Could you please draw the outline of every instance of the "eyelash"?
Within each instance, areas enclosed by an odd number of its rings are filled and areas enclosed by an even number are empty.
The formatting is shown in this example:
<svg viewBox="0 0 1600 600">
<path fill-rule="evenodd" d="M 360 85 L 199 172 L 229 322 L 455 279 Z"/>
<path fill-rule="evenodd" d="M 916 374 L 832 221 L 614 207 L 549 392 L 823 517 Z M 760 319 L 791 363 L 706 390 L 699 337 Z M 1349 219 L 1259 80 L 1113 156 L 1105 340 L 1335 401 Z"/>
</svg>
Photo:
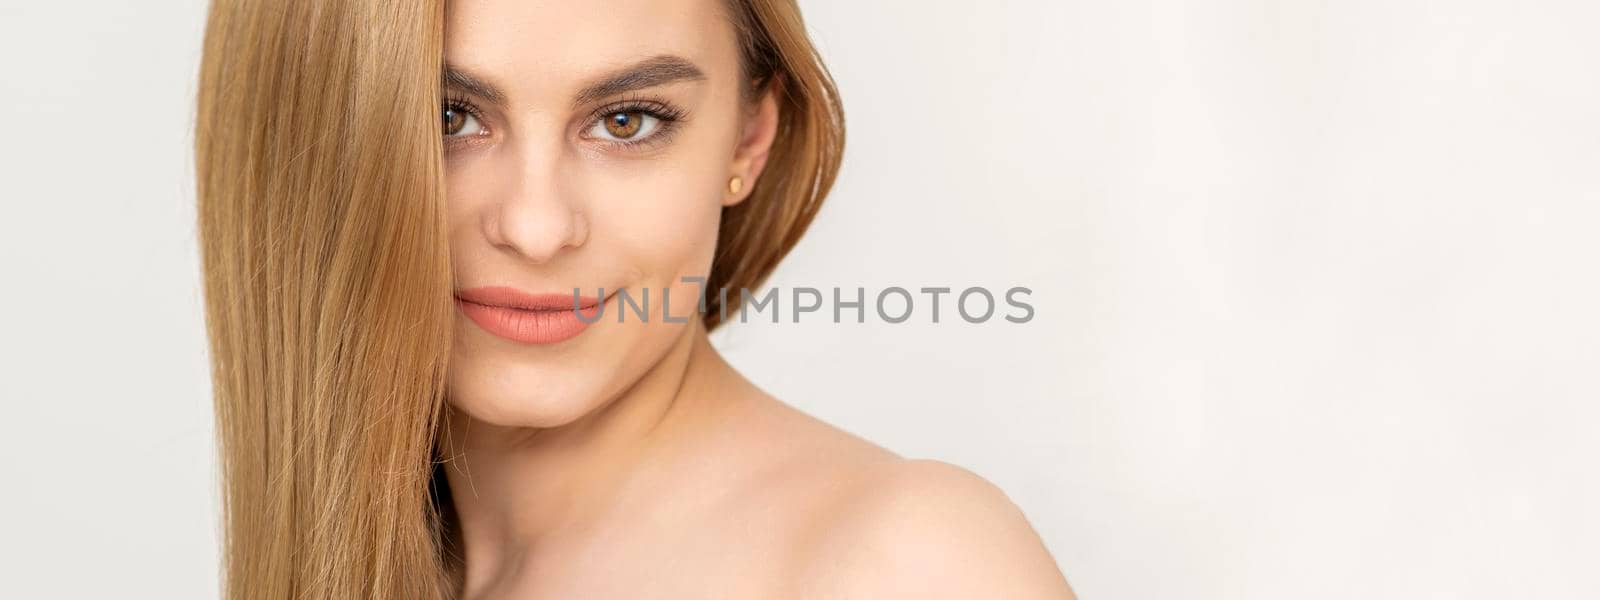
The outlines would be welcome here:
<svg viewBox="0 0 1600 600">
<path fill-rule="evenodd" d="M 659 119 L 658 129 L 646 138 L 638 140 L 608 141 L 605 143 L 631 148 L 644 147 L 666 143 L 685 118 L 685 113 L 670 103 L 660 99 L 645 97 L 625 97 L 625 98 L 602 107 L 591 114 L 585 122 L 592 124 L 605 117 L 619 113 L 640 113 Z"/>
<path fill-rule="evenodd" d="M 586 125 L 593 125 L 601 118 L 620 113 L 641 113 L 659 119 L 658 129 L 646 138 L 638 140 L 604 141 L 603 143 L 616 147 L 632 148 L 641 148 L 665 143 L 682 123 L 687 119 L 685 112 L 665 100 L 648 97 L 626 97 L 593 111 L 584 121 Z M 478 121 L 480 126 L 487 129 L 482 111 L 465 98 L 447 94 L 443 104 L 444 108 L 465 113 Z"/>
</svg>

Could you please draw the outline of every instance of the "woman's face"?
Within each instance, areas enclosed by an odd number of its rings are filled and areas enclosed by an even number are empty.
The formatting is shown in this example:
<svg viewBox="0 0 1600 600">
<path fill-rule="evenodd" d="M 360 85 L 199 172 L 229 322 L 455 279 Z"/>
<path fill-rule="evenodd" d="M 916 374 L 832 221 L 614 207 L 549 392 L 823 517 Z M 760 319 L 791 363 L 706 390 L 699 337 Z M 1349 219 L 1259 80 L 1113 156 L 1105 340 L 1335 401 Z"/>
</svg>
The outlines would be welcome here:
<svg viewBox="0 0 1600 600">
<path fill-rule="evenodd" d="M 446 11 L 444 139 L 451 253 L 458 301 L 449 382 L 451 404 L 474 418 L 499 425 L 545 427 L 568 423 L 627 390 L 679 342 L 699 329 L 695 309 L 701 284 L 681 280 L 709 274 L 722 208 L 742 200 L 761 170 L 776 127 L 776 107 L 769 94 L 751 105 L 740 100 L 740 63 L 735 32 L 719 0 L 661 0 L 557 2 L 522 0 L 451 0 Z M 604 307 L 599 320 L 585 327 L 572 306 L 575 287 Z M 648 292 L 649 307 L 644 319 L 619 305 L 619 288 L 639 303 Z M 662 307 L 663 289 L 671 296 L 670 317 L 688 317 L 688 323 L 668 321 Z M 508 288 L 537 298 L 520 298 L 490 288 Z M 742 190 L 732 192 L 730 178 L 742 177 Z M 543 301 L 546 311 L 522 310 Z"/>
</svg>

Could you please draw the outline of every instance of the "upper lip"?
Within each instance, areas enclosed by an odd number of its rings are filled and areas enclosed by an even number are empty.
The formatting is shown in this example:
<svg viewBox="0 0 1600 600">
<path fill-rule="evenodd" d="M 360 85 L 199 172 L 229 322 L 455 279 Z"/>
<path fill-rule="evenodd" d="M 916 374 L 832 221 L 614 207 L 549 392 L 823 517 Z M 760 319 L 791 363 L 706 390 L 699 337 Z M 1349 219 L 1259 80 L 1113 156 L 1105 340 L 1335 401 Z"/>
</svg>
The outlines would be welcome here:
<svg viewBox="0 0 1600 600">
<path fill-rule="evenodd" d="M 510 287 L 498 286 L 488 286 L 459 290 L 455 294 L 458 299 L 476 304 L 525 310 L 572 310 L 574 306 L 574 292 L 534 294 Z M 577 302 L 578 308 L 592 308 L 600 302 L 600 297 L 580 294 Z"/>
</svg>

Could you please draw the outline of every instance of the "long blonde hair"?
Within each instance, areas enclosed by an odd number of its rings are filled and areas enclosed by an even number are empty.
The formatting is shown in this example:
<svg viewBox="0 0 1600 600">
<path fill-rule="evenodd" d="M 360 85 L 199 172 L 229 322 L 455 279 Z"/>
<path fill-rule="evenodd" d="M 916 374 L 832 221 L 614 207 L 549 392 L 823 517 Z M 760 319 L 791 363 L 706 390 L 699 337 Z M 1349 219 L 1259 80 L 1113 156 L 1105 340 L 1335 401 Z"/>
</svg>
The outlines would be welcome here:
<svg viewBox="0 0 1600 600">
<path fill-rule="evenodd" d="M 392 2 L 385 0 L 214 0 L 210 8 L 201 67 L 195 142 L 198 215 L 223 493 L 223 588 L 228 599 L 339 598 L 445 599 L 456 597 L 462 558 L 451 553 L 447 493 L 433 484 L 454 312 L 444 202 L 439 80 L 443 43 L 443 3 Z M 802 235 L 835 178 L 843 145 L 843 116 L 831 78 L 808 40 L 794 0 L 731 0 L 747 75 L 756 89 L 769 84 L 781 91 L 781 127 L 766 171 L 747 201 L 725 212 L 709 289 L 759 285 Z M 714 328 L 720 315 L 713 296 L 705 321 Z"/>
</svg>

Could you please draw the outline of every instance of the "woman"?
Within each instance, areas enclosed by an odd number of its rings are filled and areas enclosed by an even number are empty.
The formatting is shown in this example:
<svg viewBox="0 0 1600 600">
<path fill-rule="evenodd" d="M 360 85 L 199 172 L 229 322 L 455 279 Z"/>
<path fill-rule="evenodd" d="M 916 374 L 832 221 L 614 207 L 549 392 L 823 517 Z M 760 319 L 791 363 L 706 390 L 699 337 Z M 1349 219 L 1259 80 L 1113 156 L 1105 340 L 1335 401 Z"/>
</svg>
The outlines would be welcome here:
<svg viewBox="0 0 1600 600">
<path fill-rule="evenodd" d="M 229 598 L 1070 598 L 1071 591 L 1025 519 L 997 488 L 956 466 L 898 456 L 788 407 L 739 376 L 707 341 L 707 332 L 739 307 L 723 305 L 719 290 L 754 290 L 800 237 L 834 179 L 843 143 L 842 116 L 832 82 L 809 41 L 793 0 L 645 0 L 623 3 L 456 0 L 445 5 L 367 0 L 216 0 L 211 10 L 201 77 L 196 145 L 199 209 L 226 510 L 225 588 Z M 627 307 L 653 295 L 642 318 Z"/>
</svg>

